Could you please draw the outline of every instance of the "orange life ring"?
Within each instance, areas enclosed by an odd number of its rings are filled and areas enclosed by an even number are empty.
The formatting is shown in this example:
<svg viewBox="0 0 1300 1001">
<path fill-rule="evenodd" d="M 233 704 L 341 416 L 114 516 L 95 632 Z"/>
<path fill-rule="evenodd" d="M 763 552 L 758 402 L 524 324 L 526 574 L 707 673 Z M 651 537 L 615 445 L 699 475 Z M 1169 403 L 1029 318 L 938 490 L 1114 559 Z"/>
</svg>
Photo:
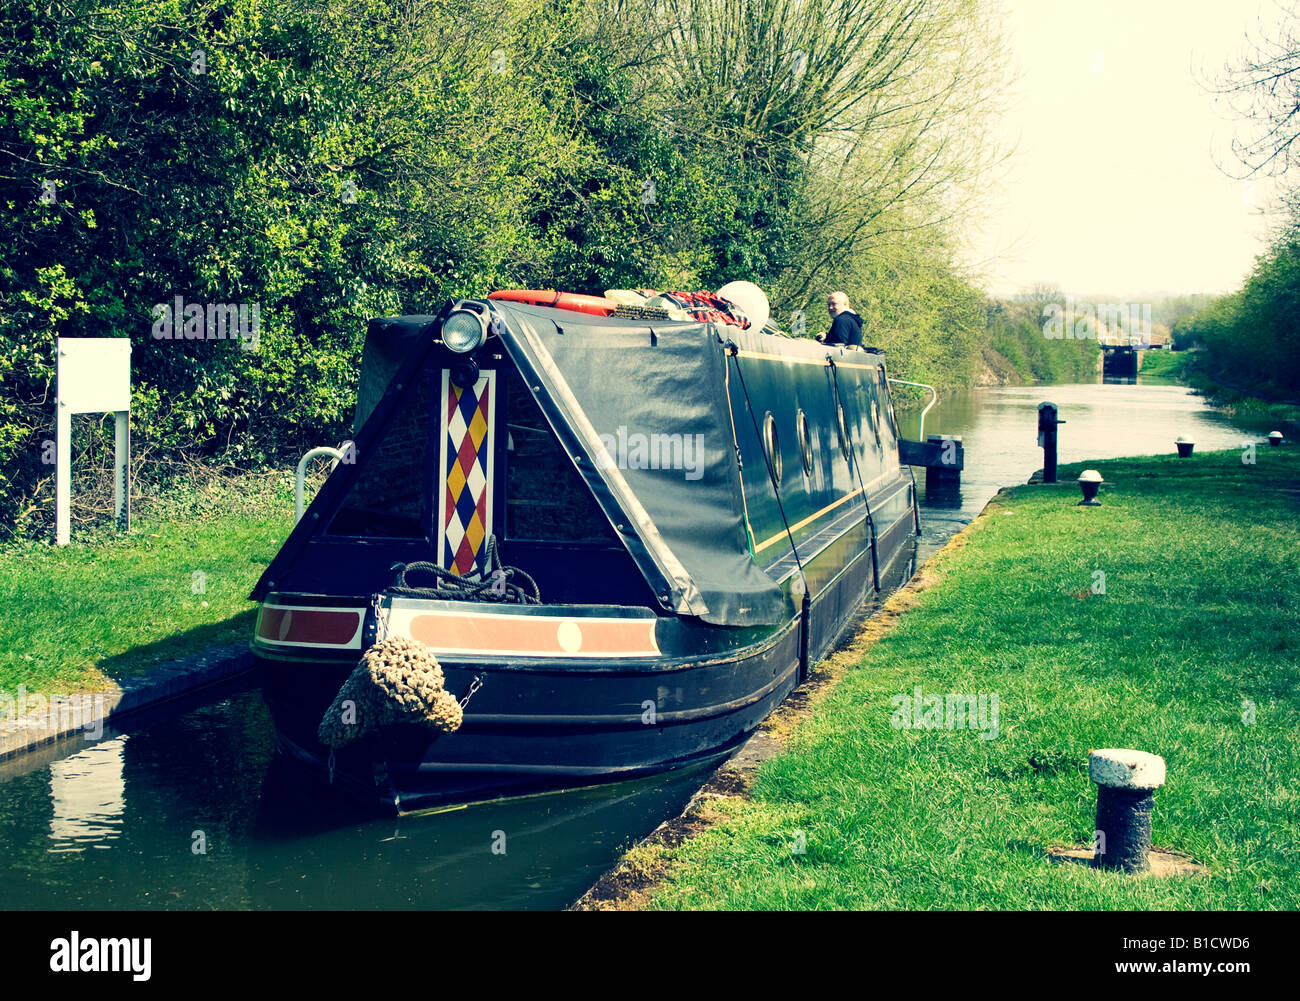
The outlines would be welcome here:
<svg viewBox="0 0 1300 1001">
<path fill-rule="evenodd" d="M 515 290 L 497 290 L 489 294 L 488 299 L 503 300 L 576 311 L 603 316 L 612 316 L 617 307 L 617 303 L 603 296 L 559 292 L 552 290 Z"/>
</svg>

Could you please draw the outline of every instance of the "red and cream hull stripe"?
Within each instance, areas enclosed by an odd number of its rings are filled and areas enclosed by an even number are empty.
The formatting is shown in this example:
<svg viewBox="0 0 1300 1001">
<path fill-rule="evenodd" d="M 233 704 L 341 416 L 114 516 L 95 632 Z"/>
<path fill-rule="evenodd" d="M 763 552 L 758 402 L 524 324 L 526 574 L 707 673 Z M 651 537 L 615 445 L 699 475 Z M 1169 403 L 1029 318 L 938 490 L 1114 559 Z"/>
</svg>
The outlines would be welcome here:
<svg viewBox="0 0 1300 1001">
<path fill-rule="evenodd" d="M 387 612 L 387 635 L 407 636 L 429 645 L 437 656 L 606 659 L 660 656 L 657 638 L 655 616 L 574 616 L 539 612 L 511 613 L 480 605 L 398 598 Z M 365 609 L 267 603 L 262 606 L 255 634 L 255 645 L 267 651 L 361 651 Z"/>
<path fill-rule="evenodd" d="M 611 617 L 489 611 L 467 612 L 462 604 L 439 602 L 420 603 L 397 600 L 389 612 L 388 634 L 408 636 L 430 646 L 437 655 L 490 655 L 508 657 L 607 658 L 659 656 L 660 652 L 655 635 L 655 617 Z"/>
<path fill-rule="evenodd" d="M 284 649 L 361 650 L 365 609 L 280 604 L 268 603 L 261 606 L 255 633 L 255 645 Z"/>
</svg>

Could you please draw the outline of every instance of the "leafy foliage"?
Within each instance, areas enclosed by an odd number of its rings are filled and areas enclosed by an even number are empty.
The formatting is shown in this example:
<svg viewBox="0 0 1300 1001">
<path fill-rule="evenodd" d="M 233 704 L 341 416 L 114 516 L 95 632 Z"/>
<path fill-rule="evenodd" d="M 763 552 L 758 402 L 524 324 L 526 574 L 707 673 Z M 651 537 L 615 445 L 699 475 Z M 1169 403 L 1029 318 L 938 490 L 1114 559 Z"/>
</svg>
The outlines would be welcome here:
<svg viewBox="0 0 1300 1001">
<path fill-rule="evenodd" d="M 1173 330 L 1175 347 L 1204 347 L 1209 377 L 1236 390 L 1271 400 L 1300 400 L 1300 229 L 1281 236 L 1270 250 L 1260 257 L 1242 289 L 1179 321 Z"/>
<path fill-rule="evenodd" d="M 895 368 L 946 386 L 968 384 L 978 364 L 983 299 L 955 270 L 945 234 L 956 218 L 954 192 L 985 165 L 993 22 L 972 0 L 822 0 L 747 8 L 714 0 L 212 0 L 196 5 L 173 0 L 0 0 L 0 223 L 6 236 L 0 271 L 0 519 L 8 533 L 30 534 L 50 517 L 55 337 L 120 336 L 133 342 L 132 434 L 143 480 L 157 489 L 178 456 L 245 467 L 285 460 L 349 434 L 362 334 L 369 316 L 435 311 L 445 299 L 505 287 L 713 287 L 743 276 L 769 289 L 781 325 L 838 286 L 863 295 L 873 341 L 896 352 Z M 160 338 L 155 306 L 181 304 L 256 306 L 257 340 Z M 74 470 L 106 447 L 103 422 L 74 443 Z"/>
</svg>

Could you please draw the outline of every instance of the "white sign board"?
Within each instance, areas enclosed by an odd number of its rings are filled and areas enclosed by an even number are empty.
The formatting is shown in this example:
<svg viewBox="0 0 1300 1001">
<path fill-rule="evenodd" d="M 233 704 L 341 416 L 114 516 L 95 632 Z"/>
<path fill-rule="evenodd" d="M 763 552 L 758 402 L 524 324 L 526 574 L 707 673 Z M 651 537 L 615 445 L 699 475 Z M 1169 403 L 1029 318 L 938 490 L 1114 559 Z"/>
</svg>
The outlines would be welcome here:
<svg viewBox="0 0 1300 1001">
<path fill-rule="evenodd" d="M 98 413 L 128 411 L 130 407 L 130 341 L 125 338 L 58 338 L 57 397 L 61 408 L 66 407 L 69 413 Z"/>
<path fill-rule="evenodd" d="M 115 413 L 114 513 L 119 527 L 126 531 L 130 522 L 129 473 L 130 344 L 126 338 L 57 338 L 56 428 L 56 544 L 66 545 L 70 538 L 70 488 L 71 418 L 74 413 Z"/>
</svg>

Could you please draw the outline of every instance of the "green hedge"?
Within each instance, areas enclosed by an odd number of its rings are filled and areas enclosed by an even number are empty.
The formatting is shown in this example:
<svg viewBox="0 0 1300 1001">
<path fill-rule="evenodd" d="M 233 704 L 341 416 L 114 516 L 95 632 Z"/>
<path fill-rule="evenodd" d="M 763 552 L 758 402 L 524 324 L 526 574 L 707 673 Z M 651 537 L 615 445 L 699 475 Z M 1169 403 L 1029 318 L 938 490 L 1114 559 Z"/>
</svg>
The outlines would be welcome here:
<svg viewBox="0 0 1300 1001">
<path fill-rule="evenodd" d="M 907 372 L 955 386 L 973 378 L 982 331 L 981 296 L 954 274 L 949 253 L 922 227 L 904 248 L 861 250 L 872 238 L 924 212 L 899 194 L 839 257 L 823 259 L 832 221 L 809 165 L 823 136 L 779 121 L 753 126 L 754 95 L 774 86 L 762 72 L 738 77 L 739 97 L 727 107 L 706 106 L 673 89 L 675 77 L 634 9 L 619 23 L 602 0 L 331 0 L 309 6 L 290 0 L 235 0 L 197 7 L 174 0 L 71 1 L 52 7 L 39 0 L 10 0 L 0 20 L 0 225 L 6 240 L 0 263 L 0 533 L 25 535 L 48 527 L 52 486 L 45 442 L 52 440 L 55 336 L 129 337 L 133 346 L 133 432 L 140 484 L 155 487 L 177 458 L 245 467 L 293 461 L 306 448 L 348 436 L 364 322 L 371 316 L 434 311 L 447 299 L 504 287 L 713 287 L 742 276 L 770 289 L 779 321 L 807 308 L 809 333 L 823 329 L 825 292 L 838 286 L 874 295 L 870 319 Z M 154 306 L 241 304 L 260 320 L 255 351 L 232 339 L 158 339 Z M 907 59 L 963 38 L 914 21 Z M 74 440 L 74 468 L 105 447 L 101 431 Z M 861 75 L 881 103 L 905 77 Z M 875 59 L 895 41 L 867 33 L 861 59 Z M 973 17 L 962 0 L 936 0 L 953 17 Z"/>
</svg>

